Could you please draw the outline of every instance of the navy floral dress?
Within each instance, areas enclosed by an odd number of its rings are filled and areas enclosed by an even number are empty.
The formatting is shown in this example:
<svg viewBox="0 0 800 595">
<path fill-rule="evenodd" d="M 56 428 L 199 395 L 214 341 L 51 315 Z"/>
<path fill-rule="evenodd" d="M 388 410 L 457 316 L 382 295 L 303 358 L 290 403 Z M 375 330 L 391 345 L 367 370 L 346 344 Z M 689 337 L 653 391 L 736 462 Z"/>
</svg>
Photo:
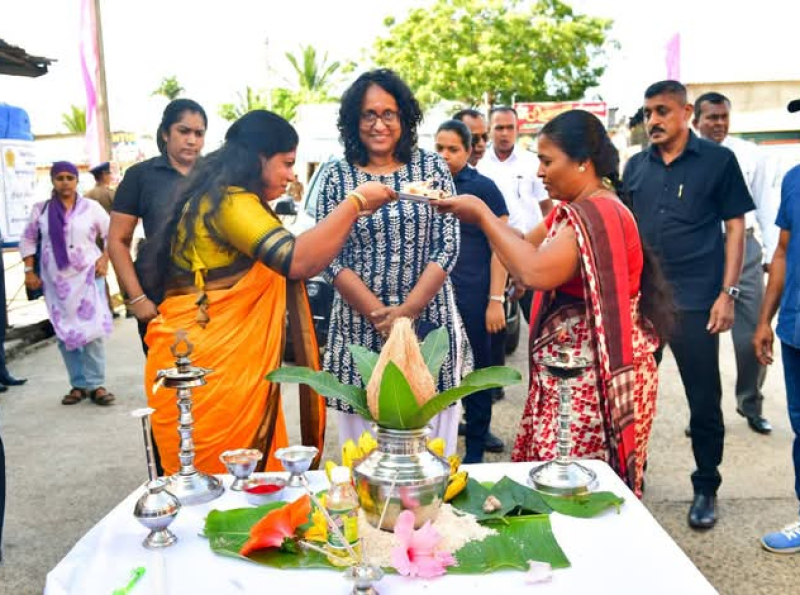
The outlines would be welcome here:
<svg viewBox="0 0 800 595">
<path fill-rule="evenodd" d="M 418 332 L 422 334 L 437 327 L 446 327 L 450 332 L 450 351 L 442 367 L 438 381 L 439 391 L 458 385 L 463 374 L 472 369 L 471 350 L 458 313 L 449 274 L 457 259 L 460 243 L 459 222 L 451 215 L 441 215 L 427 205 L 406 201 L 396 201 L 357 221 L 342 251 L 323 274 L 330 283 L 345 268 L 353 270 L 384 305 L 400 305 L 404 302 L 429 263 L 436 262 L 448 275 L 447 280 L 415 322 Z M 405 183 L 436 179 L 439 187 L 449 193 L 454 193 L 454 185 L 448 167 L 438 154 L 417 149 L 413 152 L 410 162 L 394 173 L 382 175 L 368 173 L 342 159 L 327 163 L 321 175 L 316 217 L 318 221 L 324 218 L 346 198 L 347 194 L 363 183 L 375 180 L 399 191 Z M 343 300 L 339 293 L 335 291 L 323 368 L 332 373 L 344 384 L 364 385 L 347 345 L 358 344 L 376 352 L 380 351 L 384 340 L 370 322 Z M 351 408 L 335 399 L 328 399 L 328 405 L 342 411 L 353 413 Z"/>
</svg>

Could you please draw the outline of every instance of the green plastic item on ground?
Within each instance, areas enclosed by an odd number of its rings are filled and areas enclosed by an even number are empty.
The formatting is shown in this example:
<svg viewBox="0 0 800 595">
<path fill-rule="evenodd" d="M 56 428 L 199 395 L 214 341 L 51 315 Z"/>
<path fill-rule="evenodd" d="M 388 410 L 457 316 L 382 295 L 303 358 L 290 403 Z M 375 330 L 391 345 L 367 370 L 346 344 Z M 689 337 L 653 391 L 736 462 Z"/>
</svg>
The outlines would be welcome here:
<svg viewBox="0 0 800 595">
<path fill-rule="evenodd" d="M 146 570 L 144 567 L 138 567 L 134 569 L 133 568 L 131 578 L 125 587 L 116 589 L 113 591 L 112 595 L 128 595 L 134 588 L 143 575 L 145 574 Z"/>
</svg>

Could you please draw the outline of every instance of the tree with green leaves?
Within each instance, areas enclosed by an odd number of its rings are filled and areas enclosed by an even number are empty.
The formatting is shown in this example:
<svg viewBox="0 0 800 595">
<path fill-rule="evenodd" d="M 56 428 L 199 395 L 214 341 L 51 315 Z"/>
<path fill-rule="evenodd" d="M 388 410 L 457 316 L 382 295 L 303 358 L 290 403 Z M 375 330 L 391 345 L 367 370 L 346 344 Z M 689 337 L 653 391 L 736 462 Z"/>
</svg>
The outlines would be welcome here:
<svg viewBox="0 0 800 595">
<path fill-rule="evenodd" d="M 296 74 L 300 98 L 302 103 L 317 103 L 331 100 L 330 89 L 333 82 L 332 77 L 343 65 L 338 61 L 330 62 L 326 51 L 319 60 L 316 49 L 312 46 L 305 46 L 301 45 L 299 57 L 287 52 L 285 56 L 291 65 Z"/>
<path fill-rule="evenodd" d="M 226 103 L 219 106 L 218 112 L 221 117 L 228 121 L 234 121 L 248 112 L 258 109 L 269 109 L 291 122 L 296 115 L 296 109 L 300 102 L 296 93 L 284 88 L 276 88 L 270 90 L 271 107 L 265 95 L 248 86 L 244 93 L 237 93 L 238 99 L 237 103 Z"/>
<path fill-rule="evenodd" d="M 152 96 L 160 95 L 165 97 L 171 101 L 179 97 L 186 89 L 178 82 L 177 76 L 173 75 L 171 76 L 162 78 L 161 82 L 157 88 L 152 92 Z"/>
<path fill-rule="evenodd" d="M 62 123 L 63 125 L 69 133 L 78 134 L 84 134 L 86 131 L 86 109 L 74 105 L 70 105 L 70 112 L 64 113 L 62 115 Z"/>
<path fill-rule="evenodd" d="M 597 85 L 604 70 L 603 58 L 612 21 L 574 13 L 571 7 L 560 0 L 437 0 L 432 7 L 412 9 L 405 20 L 398 22 L 392 17 L 387 18 L 388 35 L 376 41 L 373 58 L 375 63 L 393 68 L 405 79 L 423 104 L 430 104 L 440 100 L 451 100 L 466 105 L 480 105 L 486 98 L 490 104 L 523 101 L 571 100 L 581 98 L 586 89 Z"/>
</svg>

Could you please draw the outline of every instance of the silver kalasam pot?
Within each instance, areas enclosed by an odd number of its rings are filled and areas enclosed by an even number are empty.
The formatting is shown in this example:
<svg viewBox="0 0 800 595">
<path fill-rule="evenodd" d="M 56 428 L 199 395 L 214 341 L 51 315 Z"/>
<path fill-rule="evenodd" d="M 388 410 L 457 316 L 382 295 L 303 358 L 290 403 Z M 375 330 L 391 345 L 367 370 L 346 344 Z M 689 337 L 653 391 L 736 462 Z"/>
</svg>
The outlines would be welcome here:
<svg viewBox="0 0 800 595">
<path fill-rule="evenodd" d="M 435 519 L 443 500 L 449 477 L 450 467 L 447 460 L 436 455 L 426 447 L 430 428 L 412 430 L 394 430 L 377 427 L 377 448 L 354 467 L 355 484 L 361 506 L 371 524 L 377 527 L 387 496 L 394 480 L 394 487 L 391 491 L 390 501 L 381 529 L 393 531 L 398 516 L 404 510 L 411 510 L 415 516 L 415 528 L 421 527 L 426 521 Z"/>
</svg>

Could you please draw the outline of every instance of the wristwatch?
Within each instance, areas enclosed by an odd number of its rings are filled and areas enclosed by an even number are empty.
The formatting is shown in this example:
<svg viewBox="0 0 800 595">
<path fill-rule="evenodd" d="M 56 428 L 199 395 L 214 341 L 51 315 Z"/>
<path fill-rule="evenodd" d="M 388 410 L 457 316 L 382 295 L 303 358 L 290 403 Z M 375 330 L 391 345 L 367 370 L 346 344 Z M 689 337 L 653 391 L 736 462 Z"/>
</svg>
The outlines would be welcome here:
<svg viewBox="0 0 800 595">
<path fill-rule="evenodd" d="M 723 286 L 721 290 L 735 300 L 738 300 L 740 293 L 740 289 L 736 286 Z"/>
<path fill-rule="evenodd" d="M 34 272 L 34 267 L 32 266 L 24 266 L 24 273 Z"/>
<path fill-rule="evenodd" d="M 503 295 L 490 295 L 490 300 L 500 302 L 498 303 L 504 304 L 506 300 L 505 296 Z"/>
</svg>

